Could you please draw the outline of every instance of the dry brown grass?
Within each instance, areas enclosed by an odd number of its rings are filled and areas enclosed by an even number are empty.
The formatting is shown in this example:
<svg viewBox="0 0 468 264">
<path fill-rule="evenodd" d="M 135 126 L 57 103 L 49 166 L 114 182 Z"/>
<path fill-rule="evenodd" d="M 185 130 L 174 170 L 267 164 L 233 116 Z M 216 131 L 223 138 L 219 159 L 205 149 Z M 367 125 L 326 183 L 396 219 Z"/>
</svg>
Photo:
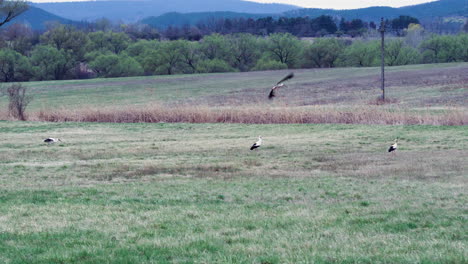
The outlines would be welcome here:
<svg viewBox="0 0 468 264">
<path fill-rule="evenodd" d="M 462 108 L 448 108 L 439 112 L 423 111 L 416 111 L 404 108 L 372 106 L 353 107 L 349 108 L 320 106 L 308 107 L 274 107 L 266 105 L 239 107 L 178 106 L 168 106 L 158 105 L 156 106 L 113 108 L 91 108 L 75 110 L 41 110 L 40 112 L 31 114 L 30 120 L 57 122 L 99 122 L 122 123 L 156 123 L 160 122 L 175 123 L 179 122 L 190 123 L 234 123 L 257 124 L 303 124 L 308 123 L 312 124 L 321 123 L 362 124 L 413 125 L 468 125 L 468 113 Z"/>
<path fill-rule="evenodd" d="M 381 96 L 378 97 L 376 97 L 376 98 L 369 101 L 369 105 L 378 105 L 393 104 L 397 104 L 399 101 L 397 99 L 393 98 L 386 98 L 384 101 Z"/>
<path fill-rule="evenodd" d="M 4 110 L 0 110 L 0 120 L 7 120 L 11 119 L 11 118 L 8 113 L 8 112 Z"/>
</svg>

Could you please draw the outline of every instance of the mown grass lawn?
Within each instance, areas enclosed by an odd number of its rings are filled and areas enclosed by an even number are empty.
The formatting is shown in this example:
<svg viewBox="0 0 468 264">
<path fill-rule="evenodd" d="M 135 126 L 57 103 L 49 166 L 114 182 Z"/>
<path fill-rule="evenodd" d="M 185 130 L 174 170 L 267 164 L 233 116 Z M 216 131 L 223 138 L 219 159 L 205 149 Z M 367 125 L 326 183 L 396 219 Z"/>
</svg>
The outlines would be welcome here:
<svg viewBox="0 0 468 264">
<path fill-rule="evenodd" d="M 466 127 L 420 126 L 180 124 L 112 124 L 17 122 L 0 122 L 0 262 L 5 263 L 464 263 L 468 262 L 467 221 L 468 131 Z M 400 137 L 400 150 L 395 155 L 385 152 L 395 137 Z M 257 152 L 248 150 L 259 134 L 263 136 L 264 144 Z M 49 136 L 62 138 L 62 144 L 46 145 L 41 140 Z"/>
</svg>

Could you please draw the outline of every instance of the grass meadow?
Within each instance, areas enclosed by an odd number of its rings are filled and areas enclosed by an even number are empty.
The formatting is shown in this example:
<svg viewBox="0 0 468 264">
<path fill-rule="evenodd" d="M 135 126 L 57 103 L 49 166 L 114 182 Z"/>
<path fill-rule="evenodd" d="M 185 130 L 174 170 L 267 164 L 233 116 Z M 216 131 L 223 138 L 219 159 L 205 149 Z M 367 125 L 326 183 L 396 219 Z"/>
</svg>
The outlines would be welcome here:
<svg viewBox="0 0 468 264">
<path fill-rule="evenodd" d="M 145 77 L 26 83 L 35 97 L 27 111 L 30 122 L 15 121 L 4 112 L 0 114 L 0 150 L 0 263 L 379 263 L 468 263 L 468 162 L 467 63 L 436 65 L 418 65 L 388 68 L 388 94 L 391 104 L 375 105 L 379 93 L 378 68 L 296 70 L 296 76 L 273 102 L 266 99 L 271 84 L 289 71 Z M 400 139 L 398 153 L 388 153 L 387 149 L 396 137 Z M 248 150 L 260 134 L 265 142 L 257 151 Z M 49 145 L 42 142 L 47 137 L 61 138 L 62 142 Z M 0 96 L 0 110 L 6 109 L 6 99 Z"/>
<path fill-rule="evenodd" d="M 155 108 L 169 112 L 182 108 L 188 108 L 193 112 L 203 112 L 207 109 L 215 111 L 222 110 L 238 111 L 248 107 L 253 112 L 264 109 L 297 110 L 311 113 L 327 111 L 337 112 L 352 112 L 356 110 L 374 113 L 378 98 L 381 94 L 380 87 L 380 68 L 335 68 L 333 69 L 314 69 L 294 70 L 296 77 L 287 83 L 288 87 L 280 90 L 276 99 L 271 101 L 267 99 L 270 88 L 290 70 L 257 72 L 163 76 L 152 76 L 125 78 L 33 82 L 25 83 L 34 99 L 27 110 L 30 120 L 53 121 L 55 119 L 45 120 L 52 115 L 59 120 L 83 120 L 93 121 L 96 112 L 117 112 L 123 110 L 127 112 L 139 112 Z M 384 109 L 388 112 L 415 113 L 415 118 L 419 118 L 418 113 L 437 115 L 444 111 L 464 112 L 466 106 L 468 75 L 468 63 L 452 63 L 387 67 L 386 81 L 387 87 L 386 94 L 392 104 Z M 0 119 L 9 119 L 3 106 L 7 104 L 7 97 L 0 97 Z M 464 124 L 468 123 L 466 113 L 463 119 Z M 280 116 L 271 121 L 276 123 Z M 146 121 L 137 119 L 133 122 Z"/>
<path fill-rule="evenodd" d="M 468 130 L 462 126 L 405 126 L 302 124 L 295 125 L 201 124 L 143 124 L 10 122 L 0 122 L 0 252 L 0 262 L 7 263 L 464 263 L 468 260 L 467 239 L 467 165 Z M 400 151 L 394 155 L 386 152 L 388 145 L 395 137 L 400 137 Z M 64 142 L 46 146 L 40 142 L 46 136 L 60 137 Z M 264 145 L 257 151 L 248 151 L 258 135 L 263 135 Z"/>
</svg>

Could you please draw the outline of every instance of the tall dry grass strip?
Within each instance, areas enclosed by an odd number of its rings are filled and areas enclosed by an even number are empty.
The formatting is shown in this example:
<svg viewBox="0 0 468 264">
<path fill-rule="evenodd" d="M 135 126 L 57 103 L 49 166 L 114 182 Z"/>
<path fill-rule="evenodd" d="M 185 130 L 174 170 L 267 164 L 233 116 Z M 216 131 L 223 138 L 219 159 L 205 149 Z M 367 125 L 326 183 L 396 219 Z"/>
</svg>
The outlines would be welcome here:
<svg viewBox="0 0 468 264">
<path fill-rule="evenodd" d="M 9 116 L 8 111 L 2 110 L 0 110 L 0 120 L 9 120 L 10 118 L 10 114 Z"/>
<path fill-rule="evenodd" d="M 144 122 L 149 123 L 165 122 L 170 123 L 182 122 L 187 123 L 235 123 L 258 124 L 299 124 L 312 123 L 371 124 L 402 125 L 468 125 L 468 113 L 463 109 L 452 108 L 437 112 L 429 111 L 419 111 L 397 108 L 385 108 L 377 106 L 368 106 L 356 108 L 319 107 L 273 107 L 265 106 L 231 107 L 179 106 L 149 106 L 143 107 L 107 108 L 103 109 L 92 108 L 75 110 L 45 110 L 32 114 L 30 120 L 57 122 L 97 122 L 130 123 Z"/>
</svg>

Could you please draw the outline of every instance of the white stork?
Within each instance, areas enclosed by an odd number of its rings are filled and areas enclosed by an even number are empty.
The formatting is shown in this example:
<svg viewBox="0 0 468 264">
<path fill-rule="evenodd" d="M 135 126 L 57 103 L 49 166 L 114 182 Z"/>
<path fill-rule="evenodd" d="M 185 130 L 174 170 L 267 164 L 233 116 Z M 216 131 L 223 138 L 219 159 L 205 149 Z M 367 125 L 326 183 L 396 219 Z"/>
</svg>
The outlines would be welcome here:
<svg viewBox="0 0 468 264">
<path fill-rule="evenodd" d="M 262 144 L 262 138 L 263 137 L 259 136 L 257 141 L 251 146 L 250 150 L 253 150 L 260 147 Z"/>
<path fill-rule="evenodd" d="M 388 152 L 392 152 L 397 150 L 398 146 L 397 144 L 398 140 L 399 139 L 395 139 L 394 144 L 393 144 L 389 147 Z"/>
<path fill-rule="evenodd" d="M 45 143 L 52 144 L 57 142 L 61 142 L 61 139 L 57 138 L 46 138 L 44 141 Z"/>
<path fill-rule="evenodd" d="M 273 99 L 276 95 L 276 90 L 280 88 L 286 86 L 283 82 L 293 78 L 294 77 L 294 73 L 291 73 L 289 74 L 281 80 L 274 86 L 272 88 L 269 94 L 269 99 Z"/>
</svg>

